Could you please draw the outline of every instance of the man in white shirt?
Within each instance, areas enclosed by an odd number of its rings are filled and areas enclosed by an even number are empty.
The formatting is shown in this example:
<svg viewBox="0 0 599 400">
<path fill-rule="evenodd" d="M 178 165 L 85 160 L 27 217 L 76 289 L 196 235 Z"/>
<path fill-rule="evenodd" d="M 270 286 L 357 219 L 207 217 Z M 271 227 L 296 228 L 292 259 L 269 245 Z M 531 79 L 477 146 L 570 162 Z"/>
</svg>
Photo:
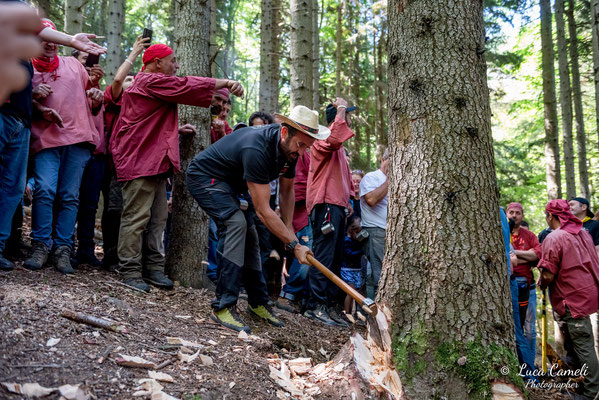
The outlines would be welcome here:
<svg viewBox="0 0 599 400">
<path fill-rule="evenodd" d="M 387 177 L 389 165 L 389 153 L 387 149 L 383 155 L 379 169 L 370 173 L 366 174 L 360 183 L 360 202 L 362 213 L 362 226 L 369 234 L 368 241 L 366 247 L 366 253 L 371 265 L 371 270 L 367 278 L 367 291 L 368 297 L 373 298 L 376 294 L 380 277 L 384 252 L 385 236 L 387 217 L 387 213 L 388 181 Z"/>
</svg>

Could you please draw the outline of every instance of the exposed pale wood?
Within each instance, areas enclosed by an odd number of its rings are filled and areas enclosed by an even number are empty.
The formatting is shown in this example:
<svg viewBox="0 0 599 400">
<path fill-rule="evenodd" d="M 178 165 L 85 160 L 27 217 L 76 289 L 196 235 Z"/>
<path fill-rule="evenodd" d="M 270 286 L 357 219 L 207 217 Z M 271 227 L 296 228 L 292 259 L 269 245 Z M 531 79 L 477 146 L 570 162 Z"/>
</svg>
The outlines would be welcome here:
<svg viewBox="0 0 599 400">
<path fill-rule="evenodd" d="M 128 333 L 127 329 L 123 326 L 115 322 L 106 320 L 101 318 L 90 315 L 82 312 L 78 312 L 64 308 L 61 313 L 61 316 L 72 320 L 78 322 L 93 326 L 107 330 L 115 332 L 124 334 Z"/>
</svg>

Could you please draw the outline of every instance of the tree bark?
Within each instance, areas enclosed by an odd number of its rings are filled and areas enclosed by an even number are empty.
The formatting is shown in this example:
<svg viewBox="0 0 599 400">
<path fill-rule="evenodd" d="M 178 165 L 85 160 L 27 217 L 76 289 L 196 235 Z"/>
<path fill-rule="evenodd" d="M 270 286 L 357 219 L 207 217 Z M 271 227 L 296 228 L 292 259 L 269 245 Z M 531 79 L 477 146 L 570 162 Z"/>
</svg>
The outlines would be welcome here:
<svg viewBox="0 0 599 400">
<path fill-rule="evenodd" d="M 344 4 L 342 0 L 337 6 L 337 16 L 336 39 L 336 81 L 335 96 L 340 98 L 341 94 L 341 73 L 342 65 L 341 67 L 342 51 L 342 13 Z"/>
<path fill-rule="evenodd" d="M 108 16 L 107 43 L 108 48 L 107 49 L 105 73 L 106 73 L 106 82 L 112 82 L 114 75 L 121 64 L 124 60 L 121 44 L 121 38 L 124 30 L 125 22 L 125 0 L 110 0 Z"/>
<path fill-rule="evenodd" d="M 569 6 L 567 12 L 569 32 L 569 48 L 572 77 L 572 86 L 575 116 L 578 164 L 580 193 L 585 199 L 590 199 L 589 178 L 588 172 L 586 144 L 586 136 L 584 124 L 584 118 L 579 67 L 579 61 L 577 31 L 574 14 L 574 0 L 569 0 Z"/>
<path fill-rule="evenodd" d="M 384 46 L 386 39 L 386 21 L 382 15 L 383 20 L 381 26 L 379 40 L 377 46 L 378 60 L 377 58 L 376 76 L 377 82 L 375 87 L 378 106 L 376 115 L 379 122 L 379 128 L 377 134 L 377 140 L 380 145 L 387 146 L 388 143 L 386 131 L 386 122 L 387 120 L 385 110 L 386 103 L 385 100 L 385 93 L 386 83 L 384 79 L 385 75 L 383 62 L 383 58 L 386 53 Z"/>
<path fill-rule="evenodd" d="M 207 259 L 208 235 L 208 218 L 190 194 L 185 184 L 185 173 L 194 156 L 209 145 L 210 139 L 209 125 L 210 121 L 209 111 L 203 108 L 187 106 L 179 106 L 179 124 L 191 123 L 197 127 L 198 135 L 194 137 L 180 136 L 181 171 L 175 175 L 173 193 L 172 235 L 168 252 L 166 266 L 172 278 L 192 287 L 208 287 L 208 280 L 205 273 L 205 265 L 203 261 Z M 203 0 L 177 0 L 176 7 L 175 41 L 178 49 L 177 54 L 181 68 L 179 74 L 183 76 L 187 75 L 206 76 L 210 74 L 209 60 L 210 16 L 209 3 Z"/>
<path fill-rule="evenodd" d="M 291 21 L 290 44 L 291 61 L 290 82 L 290 109 L 298 105 L 303 105 L 311 109 L 313 108 L 313 67 L 312 63 L 313 59 L 312 32 L 312 0 L 291 0 Z"/>
<path fill-rule="evenodd" d="M 40 16 L 51 19 L 51 1 L 49 0 L 36 0 L 34 2 L 38 9 L 42 10 L 44 14 Z"/>
<path fill-rule="evenodd" d="M 566 177 L 566 190 L 568 199 L 576 196 L 576 187 L 574 161 L 573 139 L 572 128 L 573 117 L 572 110 L 572 94 L 568 61 L 568 52 L 565 31 L 564 8 L 564 0 L 555 0 L 555 10 L 558 50 L 558 58 L 560 82 L 560 103 L 562 115 L 563 143 L 563 147 Z"/>
<path fill-rule="evenodd" d="M 547 193 L 549 200 L 560 198 L 562 197 L 561 184 L 560 157 L 558 135 L 558 124 L 555 85 L 554 53 L 552 31 L 552 14 L 550 0 L 540 0 L 541 28 L 542 57 L 543 93 L 544 105 L 545 143 L 545 155 L 546 171 Z"/>
<path fill-rule="evenodd" d="M 274 113 L 278 112 L 279 84 L 279 80 L 280 74 L 279 70 L 280 38 L 280 0 L 262 0 L 261 6 L 262 10 L 261 25 L 260 80 L 259 107 L 260 111 Z"/>
<path fill-rule="evenodd" d="M 65 9 L 64 18 L 65 24 L 64 31 L 69 34 L 74 34 L 82 32 L 83 22 L 83 14 L 82 10 L 83 6 L 83 0 L 64 0 L 64 11 Z"/>
<path fill-rule="evenodd" d="M 319 85 L 320 76 L 319 72 L 320 52 L 320 44 L 319 35 L 320 31 L 319 20 L 319 0 L 312 0 L 312 52 L 313 60 L 312 64 L 313 88 L 313 95 L 312 108 L 315 110 L 319 110 L 320 106 Z"/>
<path fill-rule="evenodd" d="M 595 108 L 598 144 L 599 146 L 599 0 L 591 0 L 591 10 L 592 32 L 592 48 L 593 60 L 594 74 L 595 102 Z"/>
<path fill-rule="evenodd" d="M 216 13 L 217 7 L 216 0 L 210 0 L 210 58 L 211 62 L 210 66 L 211 70 L 211 76 L 215 78 L 216 68 L 216 61 L 215 63 L 217 53 L 219 50 L 217 43 L 217 22 Z"/>
<path fill-rule="evenodd" d="M 502 237 L 491 129 L 491 114 L 486 76 L 485 39 L 482 2 L 467 2 L 451 0 L 421 1 L 390 0 L 388 7 L 389 17 L 388 94 L 390 159 L 389 204 L 386 238 L 386 251 L 377 301 L 387 305 L 392 314 L 394 360 L 411 399 L 438 398 L 469 398 L 466 383 L 457 371 L 457 363 L 443 364 L 444 349 L 455 348 L 471 363 L 470 345 L 500 350 L 514 359 L 514 339 L 505 251 Z M 487 350 L 492 358 L 498 353 Z"/>
</svg>

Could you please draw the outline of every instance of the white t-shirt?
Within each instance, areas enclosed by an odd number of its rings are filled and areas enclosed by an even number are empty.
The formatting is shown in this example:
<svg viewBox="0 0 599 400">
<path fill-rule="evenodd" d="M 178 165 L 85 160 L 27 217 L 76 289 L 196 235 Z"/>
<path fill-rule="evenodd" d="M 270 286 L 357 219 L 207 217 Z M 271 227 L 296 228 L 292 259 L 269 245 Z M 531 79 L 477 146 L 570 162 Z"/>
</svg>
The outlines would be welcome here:
<svg viewBox="0 0 599 400">
<path fill-rule="evenodd" d="M 364 227 L 378 227 L 386 230 L 388 196 L 387 195 L 377 204 L 373 207 L 369 206 L 364 197 L 368 193 L 378 188 L 387 180 L 387 176 L 379 169 L 378 170 L 366 174 L 360 183 L 360 200 L 362 221 L 361 224 Z"/>
</svg>

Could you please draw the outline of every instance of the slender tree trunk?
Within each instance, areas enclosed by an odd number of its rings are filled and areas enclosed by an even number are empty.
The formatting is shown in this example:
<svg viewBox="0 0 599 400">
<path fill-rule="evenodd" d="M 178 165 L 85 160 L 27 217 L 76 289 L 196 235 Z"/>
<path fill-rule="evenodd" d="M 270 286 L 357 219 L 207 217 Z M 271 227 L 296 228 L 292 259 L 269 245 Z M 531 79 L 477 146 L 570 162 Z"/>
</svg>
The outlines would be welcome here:
<svg viewBox="0 0 599 400">
<path fill-rule="evenodd" d="M 74 34 L 82 32 L 83 22 L 83 0 L 64 0 L 64 7 L 65 13 L 64 20 L 65 22 L 64 31 L 69 34 Z"/>
<path fill-rule="evenodd" d="M 259 110 L 270 113 L 274 113 L 278 112 L 279 83 L 279 75 L 280 31 L 279 27 L 280 19 L 280 0 L 262 0 L 261 7 L 262 7 L 261 28 L 260 77 Z"/>
<path fill-rule="evenodd" d="M 562 114 L 563 144 L 564 157 L 566 177 L 566 190 L 568 199 L 576 196 L 576 187 L 574 158 L 572 124 L 573 120 L 572 107 L 572 93 L 570 81 L 570 74 L 568 62 L 568 52 L 565 31 L 564 8 L 564 0 L 555 0 L 555 12 L 557 31 L 558 55 L 560 83 L 560 103 Z"/>
<path fill-rule="evenodd" d="M 107 43 L 108 43 L 106 65 L 105 70 L 106 76 L 106 82 L 112 82 L 114 75 L 124 59 L 122 54 L 121 39 L 124 30 L 125 20 L 125 0 L 110 0 L 108 16 Z"/>
<path fill-rule="evenodd" d="M 476 368 L 476 352 L 485 350 L 485 368 L 508 364 L 508 359 L 514 360 L 514 339 L 505 251 L 502 239 L 491 130 L 491 114 L 486 77 L 485 38 L 482 2 L 443 0 L 419 1 L 391 0 L 388 6 L 389 18 L 388 93 L 390 160 L 389 208 L 386 237 L 386 251 L 377 301 L 387 305 L 392 315 L 394 360 L 406 389 L 406 397 L 412 399 L 446 398 L 450 399 L 485 398 L 491 394 L 469 393 L 462 372 L 467 368 Z M 464 355 L 465 365 L 461 368 L 456 360 Z M 502 358 L 499 364 L 489 361 L 495 358 Z M 489 385 L 485 377 L 480 383 Z"/>
<path fill-rule="evenodd" d="M 313 57 L 312 53 L 313 49 L 312 40 L 312 0 L 291 0 L 291 21 L 290 44 L 291 57 L 290 94 L 290 107 L 292 108 L 297 105 L 303 105 L 309 108 L 313 109 Z"/>
<path fill-rule="evenodd" d="M 341 94 L 341 76 L 342 46 L 342 21 L 343 1 L 337 5 L 337 17 L 336 40 L 336 83 L 335 96 L 340 98 Z"/>
<path fill-rule="evenodd" d="M 312 39 L 312 48 L 313 62 L 312 66 L 313 84 L 313 109 L 319 110 L 320 106 L 319 84 L 320 76 L 319 72 L 320 52 L 320 44 L 319 35 L 320 31 L 319 20 L 319 0 L 312 0 L 312 25 L 313 29 L 312 32 L 313 36 Z"/>
<path fill-rule="evenodd" d="M 210 144 L 209 124 L 209 111 L 203 108 L 187 106 L 179 106 L 179 124 L 191 123 L 197 127 L 198 136 L 180 136 L 181 173 L 175 174 L 173 192 L 172 237 L 167 257 L 167 270 L 172 278 L 186 285 L 197 287 L 207 286 L 208 280 L 205 274 L 205 262 L 207 256 L 209 219 L 189 193 L 185 183 L 185 173 L 194 156 Z M 178 49 L 177 55 L 181 66 L 179 74 L 183 76 L 188 75 L 208 76 L 210 72 L 209 61 L 210 15 L 209 2 L 202 0 L 177 0 L 176 7 L 175 41 Z"/>
<path fill-rule="evenodd" d="M 34 3 L 38 9 L 42 10 L 43 14 L 42 17 L 45 17 L 51 19 L 51 1 L 49 0 L 35 0 Z"/>
<path fill-rule="evenodd" d="M 384 15 L 381 27 L 381 31 L 377 47 L 378 53 L 377 80 L 376 93 L 380 106 L 377 110 L 377 118 L 380 122 L 379 134 L 377 135 L 379 144 L 386 146 L 388 143 L 386 129 L 386 124 L 387 118 L 385 110 L 386 105 L 385 98 L 385 92 L 386 84 L 383 58 L 386 53 L 386 21 Z"/>
<path fill-rule="evenodd" d="M 545 139 L 546 140 L 545 149 L 546 177 L 548 199 L 552 199 L 562 198 L 561 184 L 560 157 L 558 135 L 558 124 L 555 85 L 554 50 L 553 46 L 552 25 L 552 14 L 550 0 L 540 0 L 541 28 L 542 56 L 543 89 L 544 107 Z"/>
<path fill-rule="evenodd" d="M 594 74 L 595 100 L 595 108 L 598 144 L 599 146 L 599 0 L 591 0 L 591 10 L 592 32 L 592 47 Z"/>
<path fill-rule="evenodd" d="M 576 129 L 577 148 L 578 158 L 578 167 L 580 183 L 580 193 L 585 199 L 590 199 L 589 178 L 588 171 L 586 145 L 586 136 L 584 124 L 584 118 L 579 67 L 578 43 L 576 26 L 574 15 L 574 0 L 569 0 L 569 6 L 567 12 L 569 32 L 569 49 L 572 72 L 572 84 L 574 105 Z"/>
<path fill-rule="evenodd" d="M 107 18 L 108 0 L 101 0 L 100 14 L 99 23 L 99 30 L 94 32 L 95 33 L 100 36 L 102 36 L 106 37 L 107 33 Z"/>
<path fill-rule="evenodd" d="M 218 50 L 217 41 L 217 22 L 216 13 L 217 7 L 216 0 L 210 0 L 210 58 L 211 62 L 210 66 L 211 70 L 211 76 L 215 78 L 216 68 L 216 55 Z"/>
<path fill-rule="evenodd" d="M 355 35 L 355 39 L 350 49 L 350 57 L 351 61 L 348 65 L 349 71 L 347 71 L 347 76 L 350 77 L 350 82 L 341 84 L 341 92 L 347 91 L 349 96 L 346 100 L 353 105 L 358 104 L 360 97 L 360 84 L 361 80 L 360 63 L 360 53 L 359 49 L 360 43 L 360 37 L 357 33 L 359 24 L 359 8 L 350 6 L 348 9 L 348 18 L 351 35 Z M 353 121 L 352 129 L 355 134 L 354 140 L 357 153 L 357 159 L 361 159 L 361 150 L 364 139 L 363 133 L 365 125 L 362 121 L 367 121 L 367 114 L 360 116 L 360 121 L 357 121 L 357 114 L 352 115 Z M 368 110 L 367 104 L 364 102 L 361 106 Z M 367 146 L 367 158 L 368 158 L 370 151 Z M 367 159 L 367 165 L 370 161 Z"/>
</svg>

